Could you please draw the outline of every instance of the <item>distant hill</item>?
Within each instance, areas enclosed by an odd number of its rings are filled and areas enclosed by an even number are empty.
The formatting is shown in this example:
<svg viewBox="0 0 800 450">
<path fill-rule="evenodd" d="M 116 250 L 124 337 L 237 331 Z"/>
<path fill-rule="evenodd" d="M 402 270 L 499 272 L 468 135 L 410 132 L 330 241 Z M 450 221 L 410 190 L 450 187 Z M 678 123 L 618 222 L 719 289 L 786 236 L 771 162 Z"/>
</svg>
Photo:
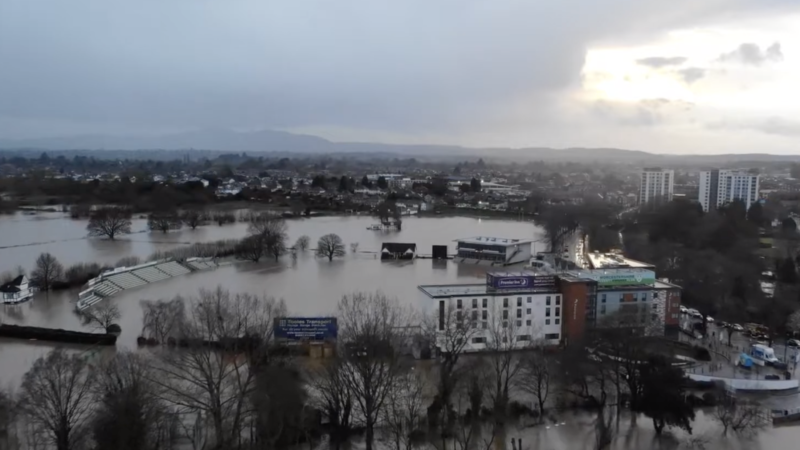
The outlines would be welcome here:
<svg viewBox="0 0 800 450">
<path fill-rule="evenodd" d="M 451 157 L 481 156 L 507 160 L 592 161 L 655 164 L 661 162 L 665 164 L 686 163 L 688 159 L 693 163 L 701 163 L 755 161 L 800 161 L 800 155 L 769 155 L 765 154 L 733 155 L 667 155 L 650 153 L 642 151 L 611 148 L 571 148 L 563 149 L 541 148 L 475 148 L 441 145 L 414 145 L 350 142 L 333 142 L 319 137 L 272 130 L 249 132 L 239 132 L 221 129 L 203 130 L 149 137 L 131 137 L 94 135 L 18 140 L 0 139 L 0 149 L 11 150 L 122 150 L 126 151 L 143 150 L 206 150 L 228 152 L 251 152 L 296 153 L 332 153 L 391 154 L 400 157 Z"/>
</svg>

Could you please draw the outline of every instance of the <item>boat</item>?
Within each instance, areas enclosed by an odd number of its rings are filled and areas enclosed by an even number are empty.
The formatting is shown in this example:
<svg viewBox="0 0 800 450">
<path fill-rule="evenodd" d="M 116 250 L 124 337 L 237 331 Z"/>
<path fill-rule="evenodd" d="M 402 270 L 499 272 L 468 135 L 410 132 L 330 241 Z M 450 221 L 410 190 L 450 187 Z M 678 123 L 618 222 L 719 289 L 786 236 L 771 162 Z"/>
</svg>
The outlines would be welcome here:
<svg viewBox="0 0 800 450">
<path fill-rule="evenodd" d="M 790 409 L 775 409 L 771 410 L 773 425 L 787 424 L 792 422 L 796 422 L 800 421 L 800 408 L 794 408 Z"/>
<path fill-rule="evenodd" d="M 378 231 L 378 230 L 382 230 L 382 226 L 378 224 L 374 224 L 367 227 L 367 230 Z"/>
</svg>

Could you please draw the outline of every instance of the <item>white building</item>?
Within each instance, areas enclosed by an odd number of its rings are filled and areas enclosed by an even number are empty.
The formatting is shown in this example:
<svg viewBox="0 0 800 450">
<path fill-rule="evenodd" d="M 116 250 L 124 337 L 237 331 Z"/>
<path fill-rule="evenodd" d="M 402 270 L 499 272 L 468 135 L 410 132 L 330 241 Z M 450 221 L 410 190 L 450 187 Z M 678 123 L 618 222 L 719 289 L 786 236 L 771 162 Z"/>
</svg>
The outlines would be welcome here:
<svg viewBox="0 0 800 450">
<path fill-rule="evenodd" d="M 0 303 L 5 304 L 14 304 L 22 302 L 32 298 L 33 294 L 32 290 L 30 289 L 29 282 L 26 276 L 22 275 L 19 275 L 11 281 L 1 286 L 0 287 Z"/>
<path fill-rule="evenodd" d="M 699 201 L 704 211 L 714 210 L 736 200 L 743 201 L 747 209 L 759 199 L 759 176 L 750 174 L 745 171 L 721 170 L 713 170 L 700 172 L 699 193 Z"/>
<path fill-rule="evenodd" d="M 473 330 L 465 333 L 470 338 L 463 350 L 468 352 L 528 347 L 535 345 L 556 345 L 560 342 L 562 327 L 562 295 L 559 291 L 554 276 L 536 276 L 537 281 L 531 281 L 524 287 L 495 288 L 505 282 L 527 279 L 534 280 L 534 276 L 523 274 L 493 274 L 487 277 L 487 282 L 482 284 L 444 285 L 418 286 L 424 296 L 423 302 L 430 305 L 438 318 L 439 337 L 436 346 L 442 350 L 447 350 L 443 339 L 447 336 L 446 331 L 469 323 Z"/>
<path fill-rule="evenodd" d="M 456 248 L 457 252 L 456 258 L 462 260 L 473 260 L 486 261 L 500 265 L 504 265 L 527 262 L 531 257 L 531 244 L 532 240 L 510 239 L 506 238 L 477 236 L 479 237 L 460 239 L 456 240 L 457 244 Z"/>
<path fill-rule="evenodd" d="M 650 203 L 664 203 L 672 201 L 674 190 L 674 170 L 664 170 L 656 168 L 647 168 L 642 172 L 640 186 L 639 204 L 644 205 Z"/>
</svg>

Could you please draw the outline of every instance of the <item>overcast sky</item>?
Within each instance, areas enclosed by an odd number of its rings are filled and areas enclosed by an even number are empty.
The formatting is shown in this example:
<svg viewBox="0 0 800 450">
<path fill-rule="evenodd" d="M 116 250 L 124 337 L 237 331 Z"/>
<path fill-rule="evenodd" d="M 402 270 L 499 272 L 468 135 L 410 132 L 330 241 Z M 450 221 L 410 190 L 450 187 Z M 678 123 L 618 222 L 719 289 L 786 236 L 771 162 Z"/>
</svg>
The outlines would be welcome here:
<svg viewBox="0 0 800 450">
<path fill-rule="evenodd" d="M 1 0 L 0 5 L 0 138 L 22 138 L 85 134 L 149 134 L 213 127 L 247 130 L 272 128 L 315 134 L 335 140 L 457 144 L 472 146 L 605 146 L 674 153 L 718 153 L 739 152 L 800 153 L 800 0 L 170 0 Z"/>
</svg>

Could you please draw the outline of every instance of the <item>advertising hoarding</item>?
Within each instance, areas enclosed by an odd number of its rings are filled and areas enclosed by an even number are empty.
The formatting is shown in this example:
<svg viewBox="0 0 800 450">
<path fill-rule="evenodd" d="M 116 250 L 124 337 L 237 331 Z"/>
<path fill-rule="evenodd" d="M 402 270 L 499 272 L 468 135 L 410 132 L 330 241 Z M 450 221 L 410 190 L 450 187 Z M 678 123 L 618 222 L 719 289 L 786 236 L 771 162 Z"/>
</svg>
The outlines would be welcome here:
<svg viewBox="0 0 800 450">
<path fill-rule="evenodd" d="M 298 340 L 315 340 L 319 341 L 331 339 L 336 339 L 338 332 L 337 319 L 332 317 L 309 318 L 297 317 L 285 317 L 275 319 L 274 336 L 279 339 Z"/>
</svg>

